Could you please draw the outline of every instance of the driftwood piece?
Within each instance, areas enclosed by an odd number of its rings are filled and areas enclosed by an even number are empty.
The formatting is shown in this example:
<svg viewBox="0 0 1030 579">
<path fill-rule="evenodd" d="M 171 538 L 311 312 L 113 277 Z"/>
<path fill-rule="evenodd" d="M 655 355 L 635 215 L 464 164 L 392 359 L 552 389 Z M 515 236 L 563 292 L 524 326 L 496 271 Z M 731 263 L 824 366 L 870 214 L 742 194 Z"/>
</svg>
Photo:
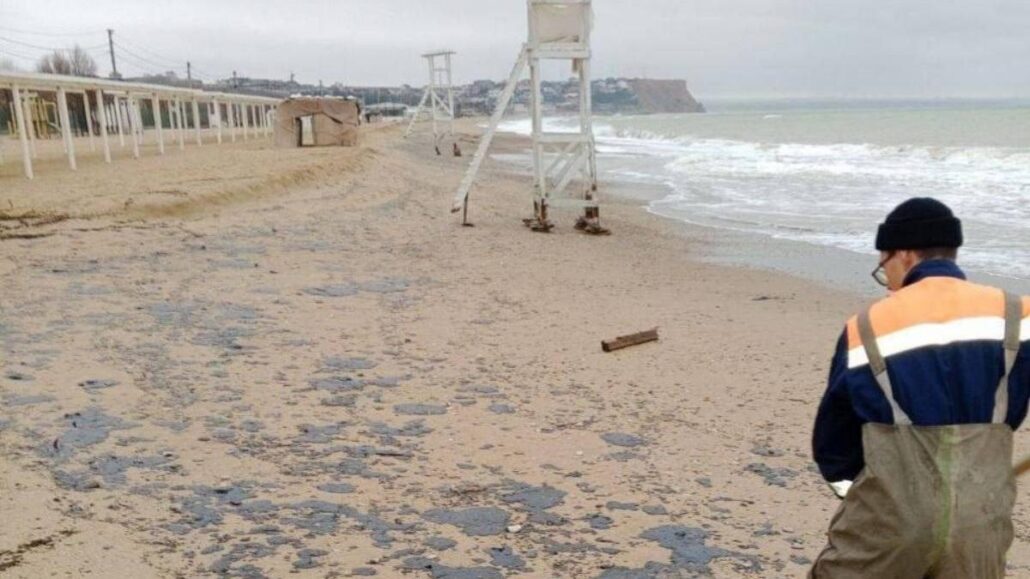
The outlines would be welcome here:
<svg viewBox="0 0 1030 579">
<path fill-rule="evenodd" d="M 658 340 L 658 332 L 656 327 L 655 329 L 648 330 L 625 336 L 620 336 L 614 339 L 602 341 L 602 350 L 605 352 L 610 352 L 637 345 Z"/>
</svg>

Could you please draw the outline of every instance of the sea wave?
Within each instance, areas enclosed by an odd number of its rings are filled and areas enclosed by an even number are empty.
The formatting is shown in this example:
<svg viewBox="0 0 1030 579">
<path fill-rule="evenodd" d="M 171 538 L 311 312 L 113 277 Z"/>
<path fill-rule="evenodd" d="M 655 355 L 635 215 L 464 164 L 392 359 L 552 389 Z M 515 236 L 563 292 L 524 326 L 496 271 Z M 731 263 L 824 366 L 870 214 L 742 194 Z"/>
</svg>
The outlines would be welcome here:
<svg viewBox="0 0 1030 579">
<path fill-rule="evenodd" d="M 614 178 L 666 184 L 670 194 L 651 203 L 650 211 L 686 221 L 863 252 L 871 251 L 874 227 L 893 206 L 910 196 L 932 196 L 944 200 L 965 220 L 970 248 L 963 252 L 966 260 L 985 272 L 1030 279 L 1030 187 L 1030 148 L 1006 147 L 972 147 L 851 143 L 755 142 L 721 138 L 701 138 L 687 134 L 663 135 L 622 121 L 617 128 L 605 120 L 595 123 L 600 168 Z M 544 130 L 562 133 L 577 130 L 577 118 L 547 118 Z M 530 119 L 506 121 L 500 130 L 526 135 L 532 134 Z"/>
</svg>

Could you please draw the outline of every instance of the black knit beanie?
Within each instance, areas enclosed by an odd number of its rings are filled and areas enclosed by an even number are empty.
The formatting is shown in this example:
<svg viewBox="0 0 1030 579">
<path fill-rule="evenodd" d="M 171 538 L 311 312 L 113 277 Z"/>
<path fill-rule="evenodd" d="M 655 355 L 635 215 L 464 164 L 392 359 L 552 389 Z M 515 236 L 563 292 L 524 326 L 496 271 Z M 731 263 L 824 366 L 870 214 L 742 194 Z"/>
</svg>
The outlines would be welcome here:
<svg viewBox="0 0 1030 579">
<path fill-rule="evenodd" d="M 946 205 L 932 198 L 912 198 L 902 203 L 889 213 L 884 223 L 879 226 L 876 242 L 876 249 L 882 251 L 924 249 L 941 247 L 948 248 L 957 248 L 963 245 L 963 236 L 961 222 Z"/>
</svg>

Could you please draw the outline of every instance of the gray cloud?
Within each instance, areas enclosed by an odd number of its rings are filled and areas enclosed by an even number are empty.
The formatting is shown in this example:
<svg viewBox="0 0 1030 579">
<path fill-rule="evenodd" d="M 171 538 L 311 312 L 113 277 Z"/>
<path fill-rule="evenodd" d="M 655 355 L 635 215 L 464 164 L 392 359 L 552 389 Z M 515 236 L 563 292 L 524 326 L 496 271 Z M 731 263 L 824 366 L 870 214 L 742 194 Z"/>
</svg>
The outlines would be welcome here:
<svg viewBox="0 0 1030 579">
<path fill-rule="evenodd" d="M 730 96 L 991 97 L 1030 96 L 1030 70 L 1025 61 L 1030 52 L 1030 3 L 1023 0 L 894 0 L 887 2 L 852 0 L 595 0 L 595 76 L 685 77 L 699 97 Z M 0 36 L 45 44 L 71 41 L 73 37 L 27 37 L 5 32 L 4 28 L 46 31 L 97 31 L 112 26 L 127 48 L 139 46 L 152 52 L 136 52 L 153 63 L 125 55 L 125 70 L 160 69 L 156 62 L 192 60 L 203 75 L 220 76 L 237 69 L 242 75 L 283 78 L 294 72 L 301 81 L 358 84 L 422 84 L 425 73 L 418 53 L 445 46 L 460 52 L 454 63 L 457 81 L 505 77 L 525 35 L 525 4 L 520 0 L 307 0 L 296 2 L 257 0 L 180 0 L 173 2 L 146 0 L 0 0 Z M 104 42 L 104 34 L 96 32 L 78 40 L 87 46 Z"/>
</svg>

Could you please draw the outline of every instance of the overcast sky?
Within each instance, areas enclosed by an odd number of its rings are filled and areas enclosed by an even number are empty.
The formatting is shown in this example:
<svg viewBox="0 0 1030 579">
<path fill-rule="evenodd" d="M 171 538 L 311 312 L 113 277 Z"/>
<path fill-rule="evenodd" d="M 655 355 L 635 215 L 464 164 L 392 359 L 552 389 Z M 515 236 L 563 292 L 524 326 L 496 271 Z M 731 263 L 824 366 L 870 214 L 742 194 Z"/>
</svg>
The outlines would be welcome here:
<svg viewBox="0 0 1030 579">
<path fill-rule="evenodd" d="M 644 76 L 654 78 L 686 78 L 698 98 L 737 97 L 1030 97 L 1030 0 L 596 0 L 594 76 Z M 171 64 L 192 60 L 200 75 L 221 77 L 236 69 L 241 76 L 287 78 L 292 70 L 299 81 L 369 85 L 424 84 L 426 73 L 418 54 L 426 50 L 445 47 L 458 51 L 454 64 L 455 81 L 506 78 L 525 36 L 525 1 L 519 0 L 0 0 L 0 58 L 11 55 L 20 65 L 47 46 L 62 46 L 76 41 L 92 49 L 105 74 L 110 66 L 101 46 L 106 40 L 105 28 L 112 27 L 125 52 L 118 65 L 126 73 L 167 70 Z M 33 36 L 23 32 L 79 33 L 83 36 Z"/>
</svg>

